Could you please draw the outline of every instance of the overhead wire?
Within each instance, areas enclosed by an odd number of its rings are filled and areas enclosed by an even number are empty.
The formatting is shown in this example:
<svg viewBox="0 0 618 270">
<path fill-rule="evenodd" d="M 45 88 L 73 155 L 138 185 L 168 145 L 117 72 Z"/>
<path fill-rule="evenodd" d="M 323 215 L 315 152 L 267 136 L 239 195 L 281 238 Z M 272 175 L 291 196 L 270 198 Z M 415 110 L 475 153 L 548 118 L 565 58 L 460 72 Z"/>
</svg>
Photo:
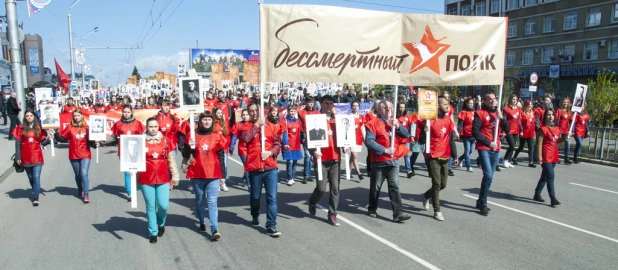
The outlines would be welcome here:
<svg viewBox="0 0 618 270">
<path fill-rule="evenodd" d="M 386 7 L 397 8 L 422 11 L 432 12 L 436 12 L 441 14 L 444 12 L 441 10 L 435 10 L 427 9 L 417 8 L 402 6 L 386 4 L 382 4 L 373 2 L 360 1 L 354 0 L 343 0 L 343 1 L 370 5 Z"/>
</svg>

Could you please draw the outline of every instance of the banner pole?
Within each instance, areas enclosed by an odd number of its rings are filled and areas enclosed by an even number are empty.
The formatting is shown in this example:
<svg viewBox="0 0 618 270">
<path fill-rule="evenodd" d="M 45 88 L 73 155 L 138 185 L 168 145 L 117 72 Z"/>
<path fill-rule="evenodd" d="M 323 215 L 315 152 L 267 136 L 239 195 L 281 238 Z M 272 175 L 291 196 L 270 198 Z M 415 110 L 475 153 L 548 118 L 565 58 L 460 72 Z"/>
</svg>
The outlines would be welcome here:
<svg viewBox="0 0 618 270">
<path fill-rule="evenodd" d="M 568 140 L 571 136 L 571 134 L 573 131 L 575 121 L 578 115 L 578 112 L 574 112 L 574 114 L 572 116 L 571 125 L 570 123 L 569 131 L 567 137 Z"/>
<path fill-rule="evenodd" d="M 494 129 L 494 143 L 496 143 L 497 145 L 499 125 L 500 118 L 499 120 L 496 116 L 496 121 Z M 497 112 L 500 110 L 501 110 L 501 105 L 503 90 L 503 85 L 504 84 L 500 85 L 499 96 Z"/>
<path fill-rule="evenodd" d="M 398 98 L 398 85 L 395 86 L 394 95 L 393 113 L 392 118 L 393 116 L 393 128 L 394 126 L 396 121 L 399 121 L 397 120 L 397 116 L 398 104 L 397 106 Z M 390 146 L 394 151 L 395 146 L 394 141 L 395 143 L 395 136 L 396 130 L 393 129 L 391 133 L 391 137 Z"/>
<path fill-rule="evenodd" d="M 430 126 L 431 128 L 430 120 L 426 120 L 427 131 L 426 132 L 426 138 L 425 153 L 430 154 Z"/>
<path fill-rule="evenodd" d="M 190 142 L 194 142 L 195 140 L 195 117 L 193 113 L 189 113 L 190 115 Z M 195 145 L 194 143 L 190 143 L 190 145 L 191 149 L 195 149 Z"/>
<path fill-rule="evenodd" d="M 323 180 L 322 175 L 322 163 L 321 156 L 319 157 L 321 158 L 317 158 L 317 179 L 318 181 L 322 181 Z M 321 155 L 321 151 L 321 146 L 317 146 L 316 151 L 317 153 Z"/>
<path fill-rule="evenodd" d="M 137 194 L 136 187 L 136 177 L 137 171 L 135 170 L 131 170 L 130 173 L 131 177 L 130 179 L 131 189 L 131 208 L 133 208 L 133 209 L 137 208 L 137 197 L 136 192 Z"/>
<path fill-rule="evenodd" d="M 99 147 L 97 147 L 96 150 L 96 162 L 98 165 L 99 161 Z"/>
<path fill-rule="evenodd" d="M 264 86 L 264 78 L 263 73 L 265 65 L 265 61 L 260 61 L 260 67 L 259 65 L 260 75 L 260 102 L 259 117 L 264 120 L 264 95 L 265 91 Z M 263 4 L 263 0 L 258 0 L 258 15 L 259 21 L 258 28 L 259 26 L 260 46 L 260 52 L 262 52 L 261 31 L 262 26 L 261 13 L 261 5 Z M 266 123 L 260 127 L 261 141 L 261 152 L 265 152 L 265 144 L 264 127 Z"/>
<path fill-rule="evenodd" d="M 346 180 L 350 180 L 351 176 L 350 175 L 350 166 L 349 162 L 350 158 L 350 154 L 349 153 L 345 153 L 345 160 L 346 168 L 345 166 L 346 176 Z"/>
<path fill-rule="evenodd" d="M 51 138 L 50 136 L 51 148 L 52 157 L 55 157 L 55 149 L 53 135 Z"/>
</svg>

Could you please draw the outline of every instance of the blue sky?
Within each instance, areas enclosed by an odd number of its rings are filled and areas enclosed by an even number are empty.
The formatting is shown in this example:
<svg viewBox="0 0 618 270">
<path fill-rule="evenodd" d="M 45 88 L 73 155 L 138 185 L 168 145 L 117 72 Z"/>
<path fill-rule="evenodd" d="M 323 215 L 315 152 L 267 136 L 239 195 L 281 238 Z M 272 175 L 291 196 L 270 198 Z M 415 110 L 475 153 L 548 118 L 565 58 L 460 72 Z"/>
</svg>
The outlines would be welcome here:
<svg viewBox="0 0 618 270">
<path fill-rule="evenodd" d="M 155 70 L 174 74 L 179 63 L 188 64 L 189 59 L 188 50 L 196 46 L 197 39 L 201 48 L 238 49 L 259 49 L 258 9 L 257 0 L 82 0 L 71 9 L 74 35 L 73 47 L 79 47 L 80 42 L 86 47 L 136 47 L 139 43 L 143 50 L 106 50 L 94 49 L 86 50 L 86 63 L 92 66 L 92 72 L 105 86 L 114 85 L 124 82 L 136 64 L 142 76 L 154 75 Z M 43 10 L 29 18 L 25 2 L 18 2 L 18 20 L 24 23 L 24 32 L 42 35 L 45 66 L 50 67 L 55 74 L 53 59 L 57 59 L 65 72 L 70 73 L 68 30 L 67 16 L 69 7 L 75 0 L 53 0 Z M 265 0 L 266 4 L 297 4 L 328 5 L 405 13 L 443 13 L 444 1 L 436 0 L 277 0 L 270 1 Z M 81 37 L 95 27 L 99 27 L 99 31 L 91 34 L 82 41 Z"/>
</svg>

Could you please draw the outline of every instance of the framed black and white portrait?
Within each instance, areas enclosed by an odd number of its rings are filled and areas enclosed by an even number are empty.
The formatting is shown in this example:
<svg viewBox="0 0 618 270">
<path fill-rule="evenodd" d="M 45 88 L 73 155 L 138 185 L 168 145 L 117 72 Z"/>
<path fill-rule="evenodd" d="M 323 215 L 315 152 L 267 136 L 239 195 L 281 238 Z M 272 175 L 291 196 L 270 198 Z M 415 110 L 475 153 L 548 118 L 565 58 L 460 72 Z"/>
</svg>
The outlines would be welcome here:
<svg viewBox="0 0 618 270">
<path fill-rule="evenodd" d="M 222 80 L 222 90 L 226 92 L 230 90 L 231 88 L 231 81 L 229 80 Z"/>
<path fill-rule="evenodd" d="M 125 172 L 130 171 L 143 172 L 146 168 L 145 160 L 146 160 L 145 135 L 120 135 L 120 170 Z"/>
<path fill-rule="evenodd" d="M 99 81 L 97 80 L 91 80 L 90 82 L 90 86 L 92 90 L 98 90 L 99 88 Z"/>
<path fill-rule="evenodd" d="M 306 127 L 305 127 L 307 138 L 308 148 L 311 149 L 320 148 L 328 146 L 328 132 L 326 114 L 313 114 L 311 115 L 305 115 L 305 121 Z"/>
<path fill-rule="evenodd" d="M 195 113 L 204 111 L 204 98 L 203 87 L 201 87 L 201 78 L 197 77 L 184 77 L 180 79 L 180 83 L 179 100 L 181 105 L 181 109 L 187 112 L 191 112 Z"/>
<path fill-rule="evenodd" d="M 60 127 L 60 111 L 58 105 L 53 104 L 50 104 L 46 105 L 39 105 L 39 107 L 41 118 L 41 124 L 42 128 L 47 129 L 55 129 Z"/>
<path fill-rule="evenodd" d="M 356 139 L 354 115 L 344 115 L 338 114 L 335 115 L 336 123 L 336 141 L 337 147 L 351 147 L 356 146 Z"/>
<path fill-rule="evenodd" d="M 577 84 L 577 87 L 573 101 L 571 111 L 581 113 L 583 109 L 585 102 L 585 98 L 587 94 L 588 86 L 583 84 Z"/>
<path fill-rule="evenodd" d="M 94 114 L 89 116 L 89 140 L 94 141 L 105 141 L 106 139 L 105 128 L 106 130 L 106 120 L 107 120 L 105 115 L 94 115 Z"/>
</svg>

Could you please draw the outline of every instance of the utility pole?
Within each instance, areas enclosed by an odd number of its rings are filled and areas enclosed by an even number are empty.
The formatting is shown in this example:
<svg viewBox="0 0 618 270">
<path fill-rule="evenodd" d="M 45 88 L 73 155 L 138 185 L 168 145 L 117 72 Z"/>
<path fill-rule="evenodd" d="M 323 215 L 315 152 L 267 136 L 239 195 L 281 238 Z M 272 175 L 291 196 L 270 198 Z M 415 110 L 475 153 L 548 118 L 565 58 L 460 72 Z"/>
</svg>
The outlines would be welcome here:
<svg viewBox="0 0 618 270">
<path fill-rule="evenodd" d="M 72 22 L 70 10 L 69 9 L 68 18 L 68 26 L 69 34 L 70 52 L 69 50 L 70 57 L 71 77 L 71 81 L 75 81 L 74 59 L 73 42 L 72 26 Z M 73 91 L 68 91 L 70 97 L 72 93 L 71 92 Z"/>
<path fill-rule="evenodd" d="M 21 57 L 21 50 L 20 41 L 18 37 L 17 12 L 16 11 L 16 0 L 7 0 L 5 1 L 7 17 L 7 30 L 9 33 L 9 48 L 11 55 L 11 68 L 12 78 L 14 82 L 13 87 L 16 92 L 18 105 L 20 106 L 21 110 L 17 119 L 22 119 L 26 108 L 23 80 Z"/>
<path fill-rule="evenodd" d="M 199 42 L 200 41 L 196 40 L 196 48 L 199 48 Z"/>
</svg>

